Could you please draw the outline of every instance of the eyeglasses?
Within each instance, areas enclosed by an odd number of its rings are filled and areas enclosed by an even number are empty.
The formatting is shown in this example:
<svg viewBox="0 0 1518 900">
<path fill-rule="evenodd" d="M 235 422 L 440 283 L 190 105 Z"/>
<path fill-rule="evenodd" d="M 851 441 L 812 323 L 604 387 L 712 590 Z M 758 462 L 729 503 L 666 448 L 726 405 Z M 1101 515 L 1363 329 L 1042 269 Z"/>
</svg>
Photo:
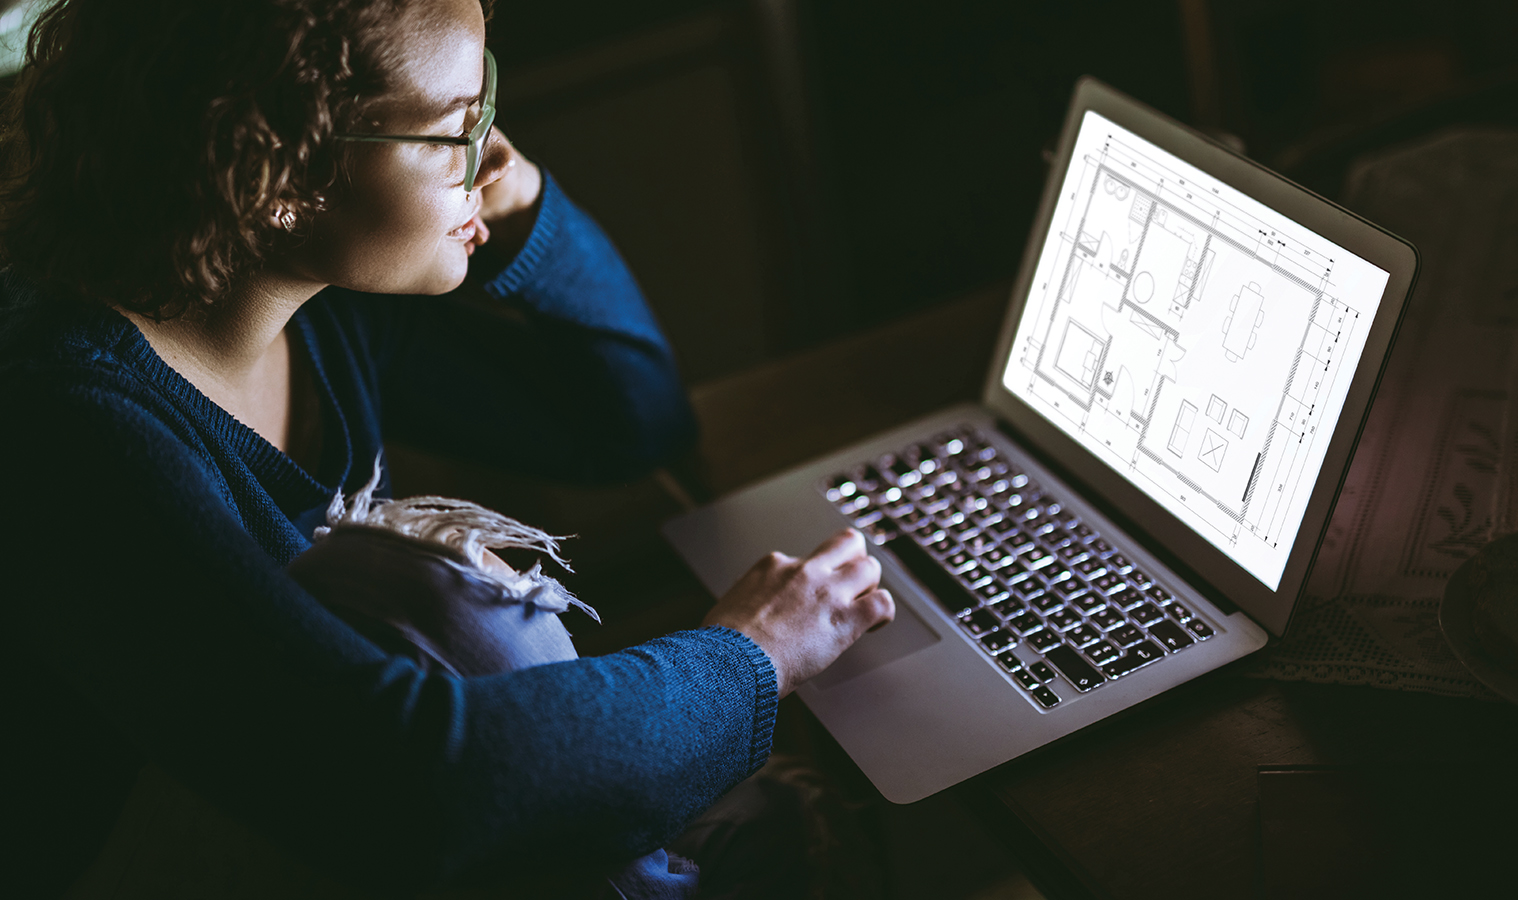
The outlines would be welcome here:
<svg viewBox="0 0 1518 900">
<path fill-rule="evenodd" d="M 483 148 L 491 129 L 496 113 L 495 103 L 497 82 L 497 68 L 492 54 L 487 48 L 484 52 L 484 82 L 481 98 L 469 109 L 476 117 L 466 136 L 439 136 L 372 134 L 334 134 L 335 139 L 365 142 L 415 142 L 453 145 L 466 147 L 466 167 L 464 185 L 467 192 L 472 192 L 482 156 Z"/>
</svg>

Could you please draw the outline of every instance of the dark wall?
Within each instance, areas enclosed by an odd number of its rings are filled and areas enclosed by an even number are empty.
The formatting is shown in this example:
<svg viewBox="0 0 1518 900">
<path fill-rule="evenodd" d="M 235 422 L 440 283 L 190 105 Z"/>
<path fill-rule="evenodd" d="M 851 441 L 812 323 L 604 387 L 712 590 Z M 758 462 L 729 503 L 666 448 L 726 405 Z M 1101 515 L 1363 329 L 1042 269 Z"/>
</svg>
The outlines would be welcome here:
<svg viewBox="0 0 1518 900">
<path fill-rule="evenodd" d="M 1174 0 L 1101 0 L 1009 3 L 992 0 L 825 0 L 808 5 L 808 37 L 825 170 L 835 191 L 838 220 L 850 258 L 859 318 L 869 320 L 890 316 L 929 300 L 1010 275 L 1017 263 L 1045 176 L 1042 152 L 1057 134 L 1075 79 L 1092 73 L 1170 114 L 1185 118 L 1188 86 Z"/>
<path fill-rule="evenodd" d="M 595 100 L 534 100 L 502 121 L 520 123 L 525 148 L 571 179 L 579 197 L 611 226 L 698 382 L 885 321 L 1015 273 L 1045 175 L 1043 151 L 1052 144 L 1075 79 L 1089 72 L 1188 124 L 1241 137 L 1251 155 L 1332 197 L 1347 163 L 1358 153 L 1458 122 L 1518 122 L 1518 2 L 1511 0 L 817 0 L 569 0 L 546 4 L 500 3 L 491 40 L 510 73 L 593 57 L 620 42 L 652 48 L 692 20 L 721 21 L 708 42 L 661 61 L 656 50 L 636 72 L 607 72 Z M 697 66 L 723 93 L 707 107 L 686 104 L 674 81 Z M 635 173 L 674 159 L 661 181 L 626 177 L 628 147 L 640 148 Z M 651 87 L 637 103 L 675 105 L 651 119 L 631 99 L 638 78 Z M 724 172 L 721 192 L 683 173 Z M 721 160 L 695 157 L 728 143 L 738 148 Z M 690 248 L 710 244 L 697 271 Z M 777 21 L 789 32 L 777 47 Z"/>
</svg>

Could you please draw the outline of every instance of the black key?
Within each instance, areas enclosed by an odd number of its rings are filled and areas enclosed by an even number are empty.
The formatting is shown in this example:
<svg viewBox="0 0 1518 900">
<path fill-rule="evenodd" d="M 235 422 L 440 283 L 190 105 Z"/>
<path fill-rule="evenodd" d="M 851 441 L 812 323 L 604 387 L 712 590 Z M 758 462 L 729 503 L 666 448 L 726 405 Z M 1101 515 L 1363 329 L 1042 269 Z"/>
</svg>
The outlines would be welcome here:
<svg viewBox="0 0 1518 900">
<path fill-rule="evenodd" d="M 997 656 L 996 659 L 999 665 L 1008 672 L 1014 674 L 1019 671 L 1023 671 L 1020 660 L 1014 654 L 1003 654 Z"/>
<path fill-rule="evenodd" d="M 1001 574 L 1004 580 L 1010 582 L 1026 578 L 1032 572 L 1029 568 L 1014 559 L 1013 561 L 1006 563 L 998 570 Z"/>
<path fill-rule="evenodd" d="M 989 609 L 977 609 L 961 620 L 961 625 L 975 635 L 981 635 L 1000 627 L 1000 621 Z"/>
<path fill-rule="evenodd" d="M 979 529 L 977 525 L 972 521 L 968 520 L 964 520 L 950 526 L 948 530 L 962 540 L 966 540 L 971 535 L 978 533 Z"/>
<path fill-rule="evenodd" d="M 1085 591 L 1086 587 L 1085 583 L 1079 579 L 1071 577 L 1066 580 L 1060 581 L 1054 584 L 1055 590 L 1066 597 L 1070 597 Z"/>
<path fill-rule="evenodd" d="M 982 557 L 992 549 L 999 549 L 997 542 L 989 536 L 982 534 L 978 534 L 973 537 L 965 541 L 965 547 L 972 554 L 978 557 Z"/>
<path fill-rule="evenodd" d="M 1146 640 L 1129 648 L 1128 655 L 1133 656 L 1138 656 L 1146 662 L 1163 657 L 1163 651 L 1158 645 L 1151 641 Z"/>
<path fill-rule="evenodd" d="M 1020 553 L 1035 545 L 1034 538 L 1026 532 L 1019 530 L 1013 530 L 1003 538 L 1004 546 L 1016 553 Z"/>
<path fill-rule="evenodd" d="M 945 536 L 936 541 L 928 544 L 928 548 L 939 555 L 950 553 L 956 548 L 957 544 Z"/>
<path fill-rule="evenodd" d="M 994 580 L 989 580 L 975 589 L 975 593 L 982 597 L 982 602 L 988 605 L 995 603 L 1007 597 L 1008 593 L 1006 588 Z"/>
<path fill-rule="evenodd" d="M 1105 556 L 1112 553 L 1114 549 L 1108 542 L 1101 538 L 1096 538 L 1090 542 L 1091 549 L 1097 553 Z"/>
<path fill-rule="evenodd" d="M 990 608 L 1000 616 L 1004 618 L 1010 617 L 1019 612 L 1026 612 L 1026 607 L 1018 599 L 1009 597 L 993 604 Z"/>
<path fill-rule="evenodd" d="M 1087 548 L 1077 543 L 1073 543 L 1068 545 L 1060 547 L 1056 552 L 1059 557 L 1070 562 L 1075 562 L 1085 558 L 1088 554 Z"/>
<path fill-rule="evenodd" d="M 1067 609 L 1061 609 L 1045 617 L 1048 623 L 1053 628 L 1063 631 L 1073 628 L 1078 625 L 1082 624 L 1082 620 L 1079 616 Z"/>
<path fill-rule="evenodd" d="M 1116 613 L 1109 609 L 1103 609 L 1090 615 L 1091 621 L 1103 631 L 1110 631 L 1125 623 L 1124 618 Z"/>
<path fill-rule="evenodd" d="M 1098 558 L 1088 558 L 1075 563 L 1074 567 L 1076 571 L 1085 576 L 1092 578 L 1102 575 L 1106 570 L 1106 565 L 1104 561 Z"/>
<path fill-rule="evenodd" d="M 1017 523 L 1010 519 L 1005 518 L 991 527 L 992 532 L 998 535 L 1005 536 L 1017 531 Z M 1014 543 L 1009 539 L 1008 543 Z"/>
<path fill-rule="evenodd" d="M 992 569 L 999 569 L 1012 563 L 1013 559 L 1012 555 L 999 546 L 993 546 L 981 555 L 981 564 Z"/>
<path fill-rule="evenodd" d="M 1035 570 L 1054 562 L 1054 557 L 1046 549 L 1035 545 L 1023 552 L 1021 558 L 1024 564 Z"/>
<path fill-rule="evenodd" d="M 1029 598 L 1030 605 L 1041 614 L 1046 614 L 1063 606 L 1063 599 L 1054 594 L 1046 593 L 1041 593 Z"/>
<path fill-rule="evenodd" d="M 1164 614 L 1151 603 L 1144 602 L 1131 611 L 1131 617 L 1138 624 L 1147 628 L 1156 623 L 1164 620 Z"/>
<path fill-rule="evenodd" d="M 1084 647 L 1100 639 L 1100 632 L 1090 625 L 1082 623 L 1066 632 L 1066 640 L 1078 648 Z"/>
<path fill-rule="evenodd" d="M 1041 653 L 1051 647 L 1059 645 L 1061 642 L 1059 637 L 1055 633 L 1048 629 L 1042 629 L 1030 635 L 1028 639 L 1031 646 L 1032 646 Z"/>
<path fill-rule="evenodd" d="M 1140 570 L 1133 569 L 1127 573 L 1129 580 L 1142 590 L 1150 588 L 1153 584 L 1153 580 L 1145 573 Z"/>
<path fill-rule="evenodd" d="M 944 563 L 950 568 L 956 570 L 970 565 L 974 560 L 972 556 L 967 550 L 961 548 L 944 557 Z"/>
<path fill-rule="evenodd" d="M 1110 570 L 1121 574 L 1125 574 L 1132 570 L 1132 563 L 1124 557 L 1120 555 L 1114 554 L 1107 558 L 1107 563 Z"/>
<path fill-rule="evenodd" d="M 1138 606 L 1147 603 L 1147 599 L 1142 593 L 1132 590 L 1122 590 L 1108 597 L 1109 603 L 1117 606 L 1125 610 L 1131 610 Z"/>
<path fill-rule="evenodd" d="M 1160 641 L 1165 648 L 1173 652 L 1183 649 L 1195 642 L 1194 638 L 1179 626 L 1169 620 L 1162 620 L 1149 627 L 1150 635 Z"/>
<path fill-rule="evenodd" d="M 1125 623 L 1114 629 L 1108 634 L 1108 638 L 1123 647 L 1129 647 L 1140 642 L 1144 639 L 1143 633 L 1130 624 Z"/>
<path fill-rule="evenodd" d="M 1092 585 L 1104 594 L 1109 595 L 1126 586 L 1123 579 L 1114 574 L 1104 574 L 1092 580 Z"/>
<path fill-rule="evenodd" d="M 1214 630 L 1204 622 L 1202 620 L 1193 618 L 1186 626 L 1188 630 L 1202 640 L 1206 640 L 1215 634 Z"/>
<path fill-rule="evenodd" d="M 1052 708 L 1059 703 L 1059 697 L 1048 687 L 1041 686 L 1029 692 L 1044 708 Z"/>
<path fill-rule="evenodd" d="M 972 587 L 978 587 L 983 583 L 991 578 L 991 574 L 978 565 L 971 565 L 970 567 L 959 573 L 958 577 L 968 586 Z"/>
<path fill-rule="evenodd" d="M 1084 615 L 1091 615 L 1106 606 L 1106 600 L 1101 594 L 1087 593 L 1074 598 L 1069 602 Z"/>
<path fill-rule="evenodd" d="M 964 521 L 963 514 L 951 509 L 938 514 L 935 518 L 935 522 L 942 528 L 947 529 L 951 526 L 960 523 Z"/>
<path fill-rule="evenodd" d="M 1011 614 L 1006 621 L 1006 625 L 1021 634 L 1026 635 L 1043 628 L 1043 621 L 1026 609 Z"/>
<path fill-rule="evenodd" d="M 950 501 L 946 498 L 935 496 L 923 497 L 917 503 L 919 510 L 928 515 L 937 515 L 949 507 Z"/>
<path fill-rule="evenodd" d="M 1037 688 L 1041 688 L 1041 684 L 1035 676 L 1030 673 L 1026 668 L 1016 670 L 1012 673 L 1015 680 L 1025 688 L 1031 690 Z"/>
<path fill-rule="evenodd" d="M 921 480 L 921 472 L 914 465 L 903 459 L 893 459 L 887 469 L 894 477 L 895 483 L 902 487 L 907 487 L 917 483 Z"/>
<path fill-rule="evenodd" d="M 1009 576 L 1010 568 L 1003 571 L 1003 579 L 1013 583 L 1011 584 L 1013 591 L 1025 600 L 1030 600 L 1048 591 L 1048 586 L 1041 578 L 1030 572 L 1019 578 L 1015 576 Z"/>
<path fill-rule="evenodd" d="M 1146 594 L 1158 603 L 1163 604 L 1172 602 L 1173 598 L 1171 594 L 1159 586 L 1155 585 L 1146 590 Z"/>
<path fill-rule="evenodd" d="M 958 500 L 958 508 L 968 516 L 972 516 L 987 509 L 989 505 L 988 501 L 978 493 L 969 492 Z"/>
<path fill-rule="evenodd" d="M 1092 644 L 1083 650 L 1086 656 L 1099 666 L 1115 660 L 1120 656 L 1121 652 L 1110 642 L 1103 640 Z"/>
<path fill-rule="evenodd" d="M 884 545 L 892 550 L 901 562 L 933 597 L 952 615 L 958 615 L 979 605 L 980 599 L 944 570 L 938 562 L 913 540 L 900 537 Z"/>
<path fill-rule="evenodd" d="M 927 520 L 925 516 L 909 505 L 904 508 L 900 508 L 893 514 L 898 524 L 905 528 L 912 528 L 925 524 Z"/>
<path fill-rule="evenodd" d="M 1094 530 L 1082 523 L 1077 523 L 1072 530 L 1076 536 L 1083 540 L 1087 540 L 1095 535 Z"/>
<path fill-rule="evenodd" d="M 1072 574 L 1070 570 L 1059 564 L 1053 564 L 1043 569 L 1040 573 L 1045 580 L 1052 582 L 1060 581 L 1071 577 Z"/>
<path fill-rule="evenodd" d="M 1056 548 L 1062 547 L 1070 544 L 1073 539 L 1071 535 L 1058 527 L 1053 527 L 1044 537 L 1044 543 L 1048 546 Z"/>
<path fill-rule="evenodd" d="M 1010 632 L 1003 630 L 999 630 L 985 635 L 980 638 L 981 645 L 989 652 L 994 655 L 1015 646 L 1017 642 L 1016 636 Z"/>
<path fill-rule="evenodd" d="M 1041 662 L 1035 662 L 1029 666 L 1030 672 L 1040 681 L 1044 683 L 1052 682 L 1056 676 L 1054 671 L 1045 663 Z"/>
<path fill-rule="evenodd" d="M 973 520 L 977 522 L 983 530 L 987 530 L 993 525 L 1003 521 L 1003 515 L 993 508 L 973 516 Z"/>
<path fill-rule="evenodd" d="M 1173 602 L 1167 606 L 1163 607 L 1164 611 L 1172 618 L 1181 623 L 1186 623 L 1192 620 L 1194 617 L 1190 610 L 1178 603 Z"/>
<path fill-rule="evenodd" d="M 1055 666 L 1078 691 L 1084 693 L 1099 685 L 1104 679 L 1101 673 L 1094 668 L 1073 649 L 1062 645 L 1046 652 L 1046 659 Z"/>
<path fill-rule="evenodd" d="M 963 452 L 965 445 L 961 437 L 951 432 L 946 432 L 934 438 L 934 443 L 941 448 L 944 456 L 956 456 Z"/>
<path fill-rule="evenodd" d="M 1162 656 L 1160 649 L 1150 643 L 1146 642 L 1130 650 L 1126 655 L 1119 659 L 1102 666 L 1102 670 L 1109 678 L 1116 679 L 1132 672 L 1154 661 Z M 1142 652 L 1138 652 L 1141 647 L 1151 648 Z"/>
</svg>

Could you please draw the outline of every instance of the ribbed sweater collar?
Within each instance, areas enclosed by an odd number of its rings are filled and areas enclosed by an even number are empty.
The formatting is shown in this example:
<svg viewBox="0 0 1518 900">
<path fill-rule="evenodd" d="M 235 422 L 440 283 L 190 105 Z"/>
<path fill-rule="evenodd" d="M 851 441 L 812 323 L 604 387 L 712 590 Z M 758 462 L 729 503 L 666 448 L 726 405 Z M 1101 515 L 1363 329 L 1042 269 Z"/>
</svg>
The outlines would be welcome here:
<svg viewBox="0 0 1518 900">
<path fill-rule="evenodd" d="M 352 439 L 323 362 L 319 344 L 305 307 L 292 317 L 292 352 L 306 352 L 311 362 L 322 406 L 323 447 L 318 474 L 332 481 L 327 486 L 248 426 L 235 418 L 162 360 L 138 328 L 122 315 L 107 309 L 97 324 L 100 346 L 109 347 L 122 364 L 139 374 L 143 380 L 172 403 L 209 441 L 231 448 L 281 509 L 292 515 L 329 501 L 339 486 L 345 483 L 352 466 Z"/>
</svg>

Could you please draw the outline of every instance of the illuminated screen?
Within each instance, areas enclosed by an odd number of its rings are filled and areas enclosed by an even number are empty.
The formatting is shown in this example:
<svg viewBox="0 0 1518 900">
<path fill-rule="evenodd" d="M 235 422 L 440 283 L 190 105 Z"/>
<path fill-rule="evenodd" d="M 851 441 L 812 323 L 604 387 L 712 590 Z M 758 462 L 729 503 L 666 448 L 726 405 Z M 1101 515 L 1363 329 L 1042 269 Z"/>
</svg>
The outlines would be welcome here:
<svg viewBox="0 0 1518 900">
<path fill-rule="evenodd" d="M 1002 379 L 1004 386 L 1273 590 L 1277 589 L 1388 278 L 1388 273 L 1089 110 L 1083 120 Z"/>
</svg>

